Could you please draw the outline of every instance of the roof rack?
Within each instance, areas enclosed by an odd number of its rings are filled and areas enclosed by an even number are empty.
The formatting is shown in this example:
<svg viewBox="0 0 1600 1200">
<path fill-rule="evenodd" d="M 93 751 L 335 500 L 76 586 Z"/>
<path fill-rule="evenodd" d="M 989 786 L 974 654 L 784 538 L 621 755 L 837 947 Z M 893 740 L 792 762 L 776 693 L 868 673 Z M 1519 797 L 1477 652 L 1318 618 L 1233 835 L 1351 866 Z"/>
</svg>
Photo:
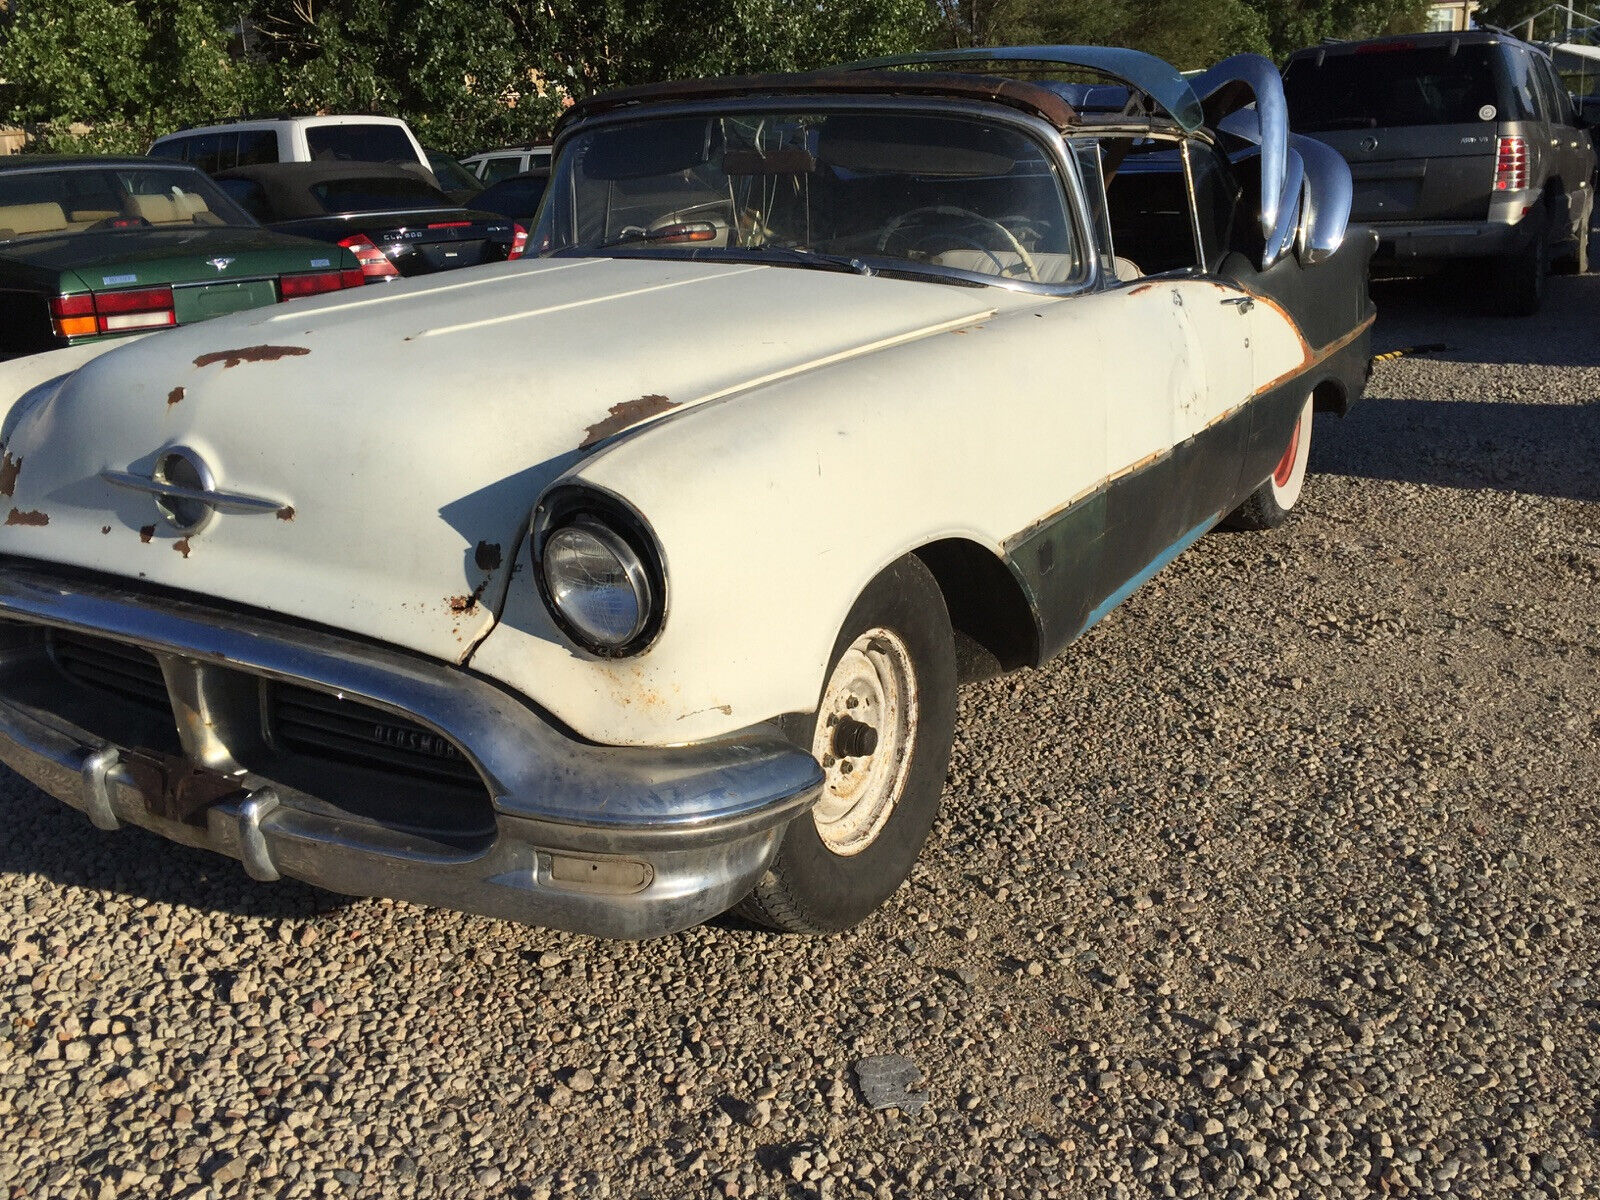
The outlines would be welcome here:
<svg viewBox="0 0 1600 1200">
<path fill-rule="evenodd" d="M 1144 95 L 1187 131 L 1192 131 L 1202 126 L 1204 119 L 1200 103 L 1183 75 L 1162 59 L 1139 51 L 1121 48 L 1089 46 L 1024 46 L 937 51 L 859 61 L 841 65 L 842 70 L 878 70 L 925 66 L 968 68 L 983 64 L 1012 66 L 1023 63 L 1083 69 L 1108 78 Z M 1014 69 L 988 73 L 1014 76 Z"/>
</svg>

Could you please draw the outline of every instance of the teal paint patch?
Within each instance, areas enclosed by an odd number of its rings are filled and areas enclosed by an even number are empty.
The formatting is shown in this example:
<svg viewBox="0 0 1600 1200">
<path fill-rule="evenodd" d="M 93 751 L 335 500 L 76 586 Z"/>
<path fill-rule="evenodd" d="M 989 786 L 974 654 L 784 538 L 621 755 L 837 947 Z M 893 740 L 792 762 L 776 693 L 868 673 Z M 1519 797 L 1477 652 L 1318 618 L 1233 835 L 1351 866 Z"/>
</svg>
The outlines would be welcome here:
<svg viewBox="0 0 1600 1200">
<path fill-rule="evenodd" d="M 1091 612 L 1084 627 L 1085 631 L 1099 622 L 1113 609 L 1191 546 L 1220 520 L 1222 513 L 1216 513 L 1186 533 L 1119 588 Z"/>
</svg>

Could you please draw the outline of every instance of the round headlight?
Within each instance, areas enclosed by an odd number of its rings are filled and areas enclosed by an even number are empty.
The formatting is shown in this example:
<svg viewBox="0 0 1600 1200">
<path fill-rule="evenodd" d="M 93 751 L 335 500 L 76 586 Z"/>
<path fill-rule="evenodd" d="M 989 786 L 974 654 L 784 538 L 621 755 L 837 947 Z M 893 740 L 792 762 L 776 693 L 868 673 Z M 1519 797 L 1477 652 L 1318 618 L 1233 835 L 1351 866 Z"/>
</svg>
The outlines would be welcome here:
<svg viewBox="0 0 1600 1200">
<path fill-rule="evenodd" d="M 619 650 L 639 637 L 651 620 L 653 600 L 650 575 L 639 555 L 621 536 L 594 518 L 583 516 L 551 533 L 544 542 L 541 565 L 546 592 L 556 613 L 592 648 L 602 652 Z"/>
</svg>

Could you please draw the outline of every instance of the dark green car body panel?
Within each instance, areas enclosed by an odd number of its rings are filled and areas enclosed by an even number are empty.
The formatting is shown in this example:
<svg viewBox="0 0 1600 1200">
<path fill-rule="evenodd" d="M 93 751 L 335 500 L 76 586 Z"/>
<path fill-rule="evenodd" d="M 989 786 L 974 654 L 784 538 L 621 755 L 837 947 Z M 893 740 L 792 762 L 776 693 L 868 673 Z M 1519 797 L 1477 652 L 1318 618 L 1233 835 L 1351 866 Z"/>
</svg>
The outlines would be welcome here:
<svg viewBox="0 0 1600 1200">
<path fill-rule="evenodd" d="M 184 324 L 277 301 L 279 276 L 356 269 L 356 260 L 345 248 L 254 227 L 221 226 L 179 229 L 143 228 L 44 235 L 0 244 L 0 358 L 125 335 L 111 334 L 62 339 L 51 329 L 48 305 L 51 296 L 172 285 L 177 322 Z"/>
</svg>

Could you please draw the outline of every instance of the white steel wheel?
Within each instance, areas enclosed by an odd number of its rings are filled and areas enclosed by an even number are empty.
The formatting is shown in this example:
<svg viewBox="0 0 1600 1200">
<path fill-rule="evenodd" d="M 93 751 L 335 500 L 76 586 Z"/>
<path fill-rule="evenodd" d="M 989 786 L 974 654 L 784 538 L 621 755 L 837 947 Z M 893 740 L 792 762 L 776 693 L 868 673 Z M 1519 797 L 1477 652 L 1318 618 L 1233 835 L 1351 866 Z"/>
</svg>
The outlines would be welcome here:
<svg viewBox="0 0 1600 1200">
<path fill-rule="evenodd" d="M 825 776 L 814 811 L 790 822 L 767 870 L 737 909 L 743 916 L 780 931 L 815 933 L 848 929 L 878 909 L 908 877 L 933 825 L 947 773 L 955 724 L 957 671 L 954 639 L 942 592 L 928 568 L 915 556 L 906 556 L 884 570 L 863 590 L 843 623 L 830 656 L 815 717 L 792 733 L 797 743 L 810 746 Z"/>
<path fill-rule="evenodd" d="M 1272 472 L 1240 506 L 1224 522 L 1232 528 L 1258 530 L 1277 528 L 1285 522 L 1302 495 L 1305 483 L 1312 433 L 1314 414 L 1313 399 L 1308 395 L 1303 404 L 1280 457 Z"/>
<path fill-rule="evenodd" d="M 824 846 L 837 856 L 854 856 L 870 845 L 885 826 L 903 792 L 910 765 L 917 710 L 917 682 L 908 648 L 899 635 L 878 626 L 860 635 L 838 660 L 824 690 L 811 750 L 825 771 L 825 784 L 811 815 Z"/>
</svg>

